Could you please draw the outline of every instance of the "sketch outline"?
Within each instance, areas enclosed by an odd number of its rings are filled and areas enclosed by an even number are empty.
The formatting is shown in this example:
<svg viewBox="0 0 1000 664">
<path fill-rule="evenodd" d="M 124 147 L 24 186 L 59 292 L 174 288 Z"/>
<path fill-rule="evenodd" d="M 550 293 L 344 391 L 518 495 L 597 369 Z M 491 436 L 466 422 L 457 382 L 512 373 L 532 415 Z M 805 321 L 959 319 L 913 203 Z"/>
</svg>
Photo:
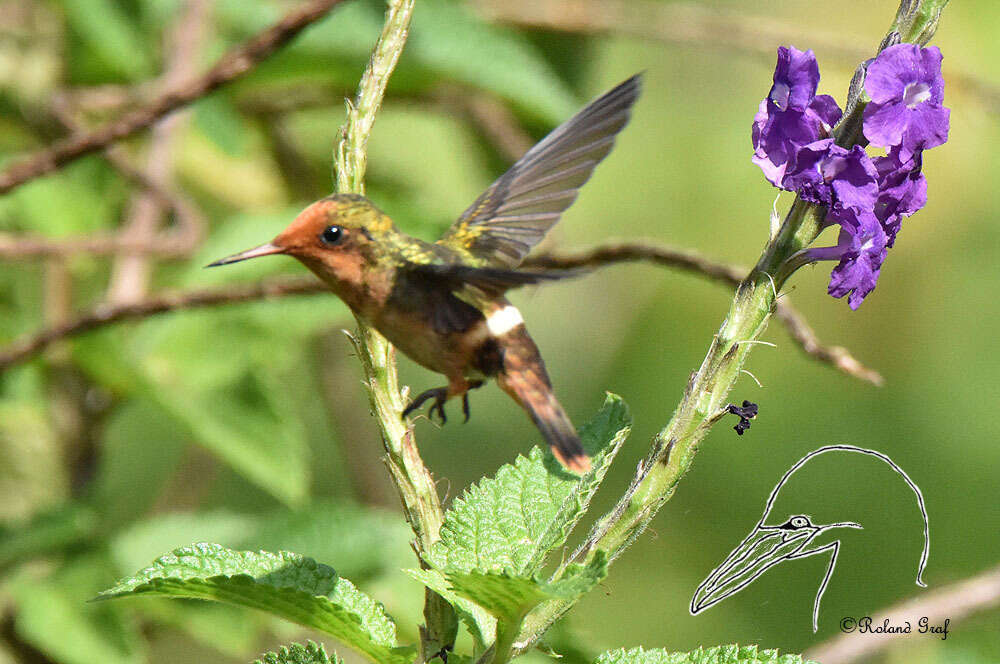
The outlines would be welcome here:
<svg viewBox="0 0 1000 664">
<path fill-rule="evenodd" d="M 689 606 L 690 615 L 696 615 L 746 588 L 770 569 L 782 563 L 826 553 L 830 553 L 830 561 L 814 600 L 812 619 L 813 632 L 818 631 L 818 617 L 821 600 L 834 571 L 841 544 L 839 539 L 814 549 L 805 548 L 820 535 L 835 528 L 848 528 L 863 529 L 860 524 L 848 521 L 821 525 L 814 525 L 807 515 L 796 514 L 780 525 L 763 525 L 769 516 L 779 492 L 795 472 L 815 457 L 834 451 L 858 453 L 874 457 L 882 461 L 903 478 L 916 497 L 923 520 L 924 544 L 916 576 L 916 584 L 926 588 L 922 576 L 929 557 L 930 537 L 929 520 L 923 495 L 919 487 L 889 456 L 875 450 L 847 444 L 836 444 L 819 448 L 805 455 L 789 468 L 772 490 L 760 519 L 750 533 L 705 579 L 696 589 Z M 755 550 L 760 554 L 752 559 Z"/>
</svg>

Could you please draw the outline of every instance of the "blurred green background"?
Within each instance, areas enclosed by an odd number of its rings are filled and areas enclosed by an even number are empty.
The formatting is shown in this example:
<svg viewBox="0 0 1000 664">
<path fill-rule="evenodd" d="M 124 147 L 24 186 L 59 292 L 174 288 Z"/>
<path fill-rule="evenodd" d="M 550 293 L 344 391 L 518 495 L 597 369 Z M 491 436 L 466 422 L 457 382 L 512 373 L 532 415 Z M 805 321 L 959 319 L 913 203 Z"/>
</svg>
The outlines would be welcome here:
<svg viewBox="0 0 1000 664">
<path fill-rule="evenodd" d="M 950 141 L 925 155 L 929 205 L 906 223 L 875 290 L 857 313 L 825 294 L 830 265 L 805 269 L 791 280 L 791 297 L 825 343 L 842 345 L 885 375 L 885 387 L 874 388 L 807 358 L 776 321 L 747 365 L 764 387 L 745 377 L 731 396 L 760 403 L 762 413 L 742 439 L 724 421 L 706 440 L 692 470 L 650 529 L 554 633 L 551 644 L 574 662 L 611 648 L 640 645 L 678 650 L 735 641 L 799 652 L 836 635 L 842 616 L 862 616 L 989 568 L 1000 558 L 998 370 L 1000 259 L 996 146 L 1000 133 L 1000 13 L 992 0 L 949 4 L 934 42 L 945 54 L 946 104 L 952 108 Z M 87 604 L 92 595 L 172 548 L 200 540 L 247 548 L 289 549 L 319 558 L 381 600 L 415 640 L 422 592 L 399 568 L 414 564 L 349 343 L 340 332 L 354 321 L 331 294 L 167 314 L 74 338 L 0 374 L 0 662 L 241 662 L 302 634 L 298 628 L 226 607 L 162 600 Z M 760 99 L 768 93 L 778 44 L 815 49 L 822 75 L 820 90 L 843 102 L 853 68 L 882 39 L 898 3 L 845 0 L 834 7 L 805 1 L 663 3 L 550 0 L 536 2 L 418 0 L 411 37 L 369 144 L 368 194 L 409 233 L 431 240 L 528 146 L 594 96 L 637 71 L 647 72 L 634 120 L 545 246 L 571 250 L 608 240 L 644 238 L 700 251 L 722 261 L 751 264 L 765 241 L 775 191 L 750 162 L 750 123 Z M 119 154 L 191 201 L 205 219 L 204 236 L 181 257 L 140 259 L 80 252 L 61 258 L 0 256 L 0 341 L 7 342 L 105 302 L 131 302 L 163 290 L 201 289 L 306 272 L 283 257 L 203 272 L 205 262 L 273 238 L 307 203 L 328 193 L 335 135 L 381 24 L 381 3 L 355 0 L 340 7 L 246 77 L 189 107 L 169 127 L 128 139 Z M 6 162 L 66 134 L 65 119 L 86 127 L 114 117 L 162 90 L 164 70 L 196 73 L 297 3 L 157 0 L 15 0 L 0 3 L 0 146 Z M 610 507 L 671 412 L 727 310 L 732 289 L 663 268 L 631 265 L 607 268 L 576 280 L 514 293 L 570 415 L 580 424 L 600 407 L 605 389 L 622 395 L 633 410 L 635 429 L 595 502 L 595 511 Z M 920 518 L 911 493 L 887 468 L 867 459 L 824 457 L 789 486 L 774 512 L 809 512 L 817 522 L 858 520 L 866 530 L 844 532 L 839 564 L 826 593 L 816 635 L 809 624 L 812 600 L 827 562 L 818 557 L 779 566 L 741 594 L 694 618 L 686 610 L 695 587 L 750 530 L 780 474 L 808 450 L 838 441 L 880 449 L 898 462 L 925 491 L 933 541 L 923 591 L 913 584 L 921 543 Z M 24 234 L 71 239 L 135 226 L 141 191 L 100 156 L 90 156 L 0 198 L 0 229 L 6 239 Z M 472 394 L 472 422 L 417 423 L 419 446 L 446 499 L 538 442 L 531 423 L 491 385 Z M 947 640 L 915 633 L 876 659 L 881 662 L 1000 662 L 1000 614 L 996 610 L 953 623 Z M 441 379 L 403 360 L 402 378 L 418 392 Z M 172 215 L 153 215 L 153 225 L 170 226 Z"/>
</svg>

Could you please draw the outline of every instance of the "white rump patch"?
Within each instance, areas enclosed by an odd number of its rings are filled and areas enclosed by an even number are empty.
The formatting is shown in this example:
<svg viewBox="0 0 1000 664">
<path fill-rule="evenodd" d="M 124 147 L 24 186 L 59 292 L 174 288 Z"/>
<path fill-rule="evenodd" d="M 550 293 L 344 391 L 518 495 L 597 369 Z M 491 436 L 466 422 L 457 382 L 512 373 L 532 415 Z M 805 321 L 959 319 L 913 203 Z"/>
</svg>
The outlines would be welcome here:
<svg viewBox="0 0 1000 664">
<path fill-rule="evenodd" d="M 486 321 L 490 334 L 495 337 L 501 336 L 512 330 L 520 325 L 524 322 L 522 316 L 517 308 L 511 305 L 507 305 L 501 309 L 494 311 L 487 317 Z"/>
</svg>

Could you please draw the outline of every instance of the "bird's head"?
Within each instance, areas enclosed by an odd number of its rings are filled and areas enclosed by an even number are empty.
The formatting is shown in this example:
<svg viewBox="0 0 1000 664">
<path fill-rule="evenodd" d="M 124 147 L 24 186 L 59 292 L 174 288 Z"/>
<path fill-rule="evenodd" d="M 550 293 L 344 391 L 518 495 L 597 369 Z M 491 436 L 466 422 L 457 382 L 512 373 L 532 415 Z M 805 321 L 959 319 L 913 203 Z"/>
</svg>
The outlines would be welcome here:
<svg viewBox="0 0 1000 664">
<path fill-rule="evenodd" d="M 378 262 L 383 237 L 396 231 L 391 219 L 377 208 L 365 197 L 353 194 L 335 194 L 311 204 L 298 215 L 287 228 L 270 242 L 213 262 L 208 267 L 220 266 L 268 255 L 283 254 L 295 257 L 326 282 L 342 297 L 363 285 L 366 271 Z"/>
</svg>

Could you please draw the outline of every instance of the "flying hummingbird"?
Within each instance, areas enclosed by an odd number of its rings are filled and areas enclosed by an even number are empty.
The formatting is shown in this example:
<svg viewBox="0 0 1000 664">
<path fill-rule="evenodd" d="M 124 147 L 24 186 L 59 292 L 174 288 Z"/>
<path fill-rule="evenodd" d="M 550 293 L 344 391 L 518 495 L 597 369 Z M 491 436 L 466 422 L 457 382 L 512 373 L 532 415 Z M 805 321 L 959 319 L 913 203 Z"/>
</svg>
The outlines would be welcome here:
<svg viewBox="0 0 1000 664">
<path fill-rule="evenodd" d="M 430 399 L 435 399 L 430 410 L 445 420 L 444 405 L 449 398 L 463 397 L 463 411 L 468 419 L 468 392 L 492 377 L 529 414 L 557 458 L 567 469 L 581 474 L 591 467 L 572 423 L 555 396 L 539 350 L 527 332 L 521 314 L 503 295 L 511 288 L 566 275 L 523 271 L 516 268 L 571 204 L 600 161 L 609 154 L 619 131 L 626 125 L 641 87 L 638 74 L 601 96 L 545 137 L 494 182 L 434 244 L 402 234 L 390 219 L 363 195 L 335 194 L 311 204 L 273 241 L 211 263 L 209 268 L 276 253 L 294 256 L 329 286 L 358 315 L 418 364 L 447 377 L 448 386 L 423 391 L 404 411 L 403 418 Z"/>
</svg>

